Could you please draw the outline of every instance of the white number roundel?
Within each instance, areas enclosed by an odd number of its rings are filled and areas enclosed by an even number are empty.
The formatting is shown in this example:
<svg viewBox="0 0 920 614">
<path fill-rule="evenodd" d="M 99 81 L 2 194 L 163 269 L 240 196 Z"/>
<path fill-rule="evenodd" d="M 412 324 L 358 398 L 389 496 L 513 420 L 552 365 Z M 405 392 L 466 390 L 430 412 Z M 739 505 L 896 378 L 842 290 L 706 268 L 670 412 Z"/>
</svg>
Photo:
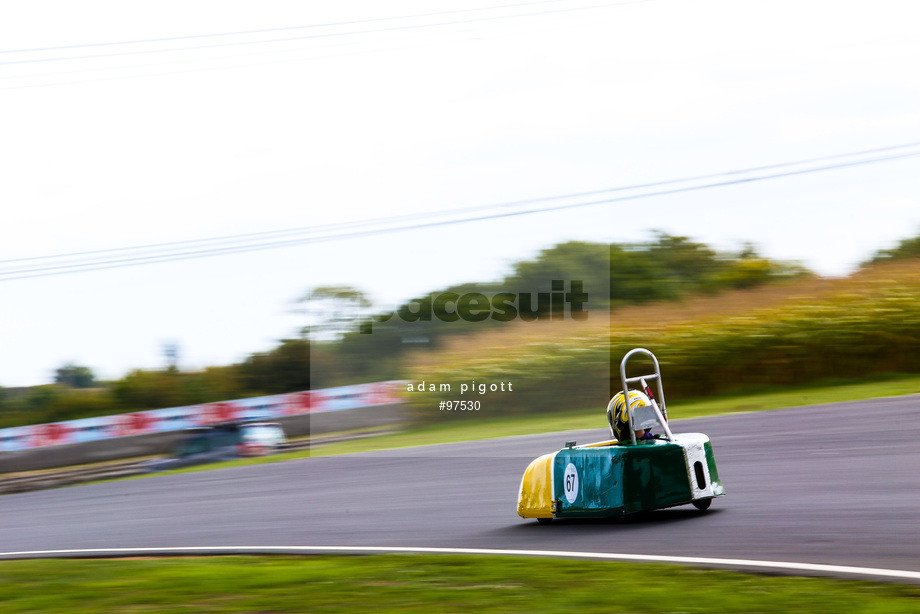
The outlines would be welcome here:
<svg viewBox="0 0 920 614">
<path fill-rule="evenodd" d="M 568 463 L 565 470 L 563 482 L 565 497 L 569 504 L 573 503 L 577 497 L 579 488 L 578 472 L 572 463 Z"/>
</svg>

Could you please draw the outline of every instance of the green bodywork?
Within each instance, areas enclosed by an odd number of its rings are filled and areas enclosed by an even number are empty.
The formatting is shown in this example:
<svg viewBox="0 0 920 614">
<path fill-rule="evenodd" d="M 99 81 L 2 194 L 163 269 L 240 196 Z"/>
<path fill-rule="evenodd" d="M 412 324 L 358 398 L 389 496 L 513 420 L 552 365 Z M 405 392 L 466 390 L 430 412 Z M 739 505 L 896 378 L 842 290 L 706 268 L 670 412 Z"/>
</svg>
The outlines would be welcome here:
<svg viewBox="0 0 920 614">
<path fill-rule="evenodd" d="M 694 499 L 692 480 L 696 479 L 693 469 L 689 467 L 684 448 L 678 444 L 656 439 L 633 444 L 627 443 L 596 447 L 575 447 L 562 449 L 556 455 L 553 469 L 555 518 L 617 516 L 653 509 L 691 503 Z M 724 493 L 716 471 L 711 445 L 707 440 L 703 446 L 715 497 Z M 570 463 L 577 473 L 578 485 L 574 489 L 570 468 L 568 477 L 566 470 Z M 566 490 L 566 479 L 571 482 Z"/>
</svg>

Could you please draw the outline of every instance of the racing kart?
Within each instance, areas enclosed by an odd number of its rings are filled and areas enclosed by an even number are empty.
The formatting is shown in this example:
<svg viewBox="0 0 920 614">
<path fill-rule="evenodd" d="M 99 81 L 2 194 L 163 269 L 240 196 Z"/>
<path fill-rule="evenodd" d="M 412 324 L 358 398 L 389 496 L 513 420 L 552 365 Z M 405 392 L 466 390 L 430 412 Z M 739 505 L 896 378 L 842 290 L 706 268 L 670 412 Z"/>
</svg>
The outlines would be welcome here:
<svg viewBox="0 0 920 614">
<path fill-rule="evenodd" d="M 617 517 L 640 512 L 688 504 L 702 511 L 708 509 L 713 499 L 725 494 L 716 466 L 709 437 L 700 433 L 673 434 L 669 427 L 659 363 L 651 351 L 637 347 L 626 354 L 620 364 L 621 391 L 607 405 L 607 419 L 612 439 L 578 446 L 574 441 L 566 443 L 564 449 L 535 458 L 523 474 L 518 497 L 518 514 L 523 518 L 535 518 L 541 523 L 549 523 L 555 518 Z M 636 355 L 648 357 L 654 368 L 654 373 L 627 377 L 627 362 Z M 649 382 L 656 383 L 657 395 L 652 393 Z M 641 390 L 630 389 L 630 384 L 640 384 Z M 619 431 L 619 440 L 615 438 L 615 431 Z"/>
</svg>

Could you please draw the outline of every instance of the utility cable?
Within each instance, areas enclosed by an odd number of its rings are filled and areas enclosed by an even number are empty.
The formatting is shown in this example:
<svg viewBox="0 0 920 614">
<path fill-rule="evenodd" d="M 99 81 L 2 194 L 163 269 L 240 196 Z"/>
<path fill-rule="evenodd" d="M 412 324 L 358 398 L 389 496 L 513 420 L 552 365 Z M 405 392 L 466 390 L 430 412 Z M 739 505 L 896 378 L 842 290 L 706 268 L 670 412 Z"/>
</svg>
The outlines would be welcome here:
<svg viewBox="0 0 920 614">
<path fill-rule="evenodd" d="M 453 14 L 505 9 L 544 4 L 558 3 L 563 0 L 541 0 L 534 2 L 528 2 L 495 6 L 405 15 L 303 25 L 224 32 L 129 40 L 101 42 L 19 49 L 0 50 L 0 54 L 25 53 L 32 53 L 63 50 L 84 48 L 146 44 L 199 39 L 251 35 L 285 31 L 354 25 L 369 23 L 433 17 Z"/>
<path fill-rule="evenodd" d="M 143 246 L 1 261 L 0 265 L 28 262 L 36 262 L 31 266 L 0 269 L 0 281 L 13 280 L 165 262 L 272 249 L 305 244 L 366 237 L 393 232 L 435 228 L 450 225 L 594 206 L 794 176 L 920 156 L 918 150 L 802 168 L 751 176 L 738 176 L 757 171 L 787 168 L 804 162 L 782 163 L 691 178 L 697 180 L 729 176 L 737 176 L 731 179 L 602 199 L 542 207 L 469 215 L 478 211 L 545 202 L 566 198 L 580 197 L 639 188 L 660 187 L 688 180 L 669 180 L 634 186 L 476 207 L 440 212 L 431 212 L 295 229 L 219 237 L 186 242 L 161 243 Z M 108 259 L 40 264 L 36 261 L 108 254 Z M 208 242 L 230 242 L 238 237 L 257 241 L 240 245 L 208 246 Z M 459 212 L 468 213 L 466 217 L 425 222 L 419 221 Z M 917 146 L 913 144 L 866 150 L 860 153 L 877 153 Z M 135 251 L 175 246 L 178 251 L 143 254 Z M 850 153 L 811 159 L 803 162 L 823 161 L 857 155 Z M 399 225 L 384 228 L 380 225 L 405 222 Z M 284 234 L 305 234 L 283 239 Z"/>
<path fill-rule="evenodd" d="M 274 230 L 202 238 L 198 239 L 157 243 L 117 248 L 113 248 L 4 260 L 0 260 L 0 266 L 45 260 L 74 258 L 99 255 L 113 255 L 168 249 L 189 249 L 224 243 L 230 243 L 249 240 L 262 240 L 279 239 L 290 235 L 327 233 L 331 231 L 347 230 L 351 231 L 368 226 L 376 227 L 410 221 L 457 215 L 466 215 L 482 211 L 511 208 L 545 202 L 594 196 L 602 194 L 653 188 L 676 184 L 749 174 L 763 171 L 793 167 L 816 163 L 920 147 L 920 141 L 896 145 L 759 166 L 714 173 L 623 186 L 482 205 L 358 220 Z"/>
<path fill-rule="evenodd" d="M 12 65 L 118 57 L 182 51 L 190 51 L 237 46 L 280 43 L 306 40 L 410 30 L 433 27 L 468 24 L 554 14 L 582 11 L 652 1 L 650 0 L 632 0 L 627 2 L 613 2 L 604 4 L 513 14 L 419 24 L 414 24 L 372 29 L 347 31 L 250 41 L 240 41 L 191 46 L 118 52 L 97 54 L 0 61 L 0 65 Z"/>
</svg>

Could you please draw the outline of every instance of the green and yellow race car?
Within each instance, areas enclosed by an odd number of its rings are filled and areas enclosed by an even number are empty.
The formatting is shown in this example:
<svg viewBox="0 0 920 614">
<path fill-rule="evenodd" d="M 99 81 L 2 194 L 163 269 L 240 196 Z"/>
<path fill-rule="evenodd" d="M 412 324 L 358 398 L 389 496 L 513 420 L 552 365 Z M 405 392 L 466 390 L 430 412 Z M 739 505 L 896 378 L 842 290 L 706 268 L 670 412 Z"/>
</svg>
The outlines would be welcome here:
<svg viewBox="0 0 920 614">
<path fill-rule="evenodd" d="M 607 420 L 612 439 L 580 446 L 568 441 L 563 449 L 539 457 L 530 463 L 523 476 L 518 497 L 518 514 L 524 518 L 534 518 L 545 524 L 556 518 L 617 517 L 638 512 L 689 504 L 702 511 L 708 509 L 713 499 L 725 494 L 716 466 L 709 437 L 700 433 L 672 434 L 668 424 L 660 368 L 657 358 L 648 350 L 636 347 L 625 355 L 620 366 L 621 391 L 607 405 Z M 627 378 L 626 366 L 630 358 L 637 355 L 647 356 L 654 367 L 654 373 Z M 648 382 L 656 382 L 657 396 L 652 391 Z M 630 383 L 642 386 L 640 390 L 630 389 Z"/>
</svg>

